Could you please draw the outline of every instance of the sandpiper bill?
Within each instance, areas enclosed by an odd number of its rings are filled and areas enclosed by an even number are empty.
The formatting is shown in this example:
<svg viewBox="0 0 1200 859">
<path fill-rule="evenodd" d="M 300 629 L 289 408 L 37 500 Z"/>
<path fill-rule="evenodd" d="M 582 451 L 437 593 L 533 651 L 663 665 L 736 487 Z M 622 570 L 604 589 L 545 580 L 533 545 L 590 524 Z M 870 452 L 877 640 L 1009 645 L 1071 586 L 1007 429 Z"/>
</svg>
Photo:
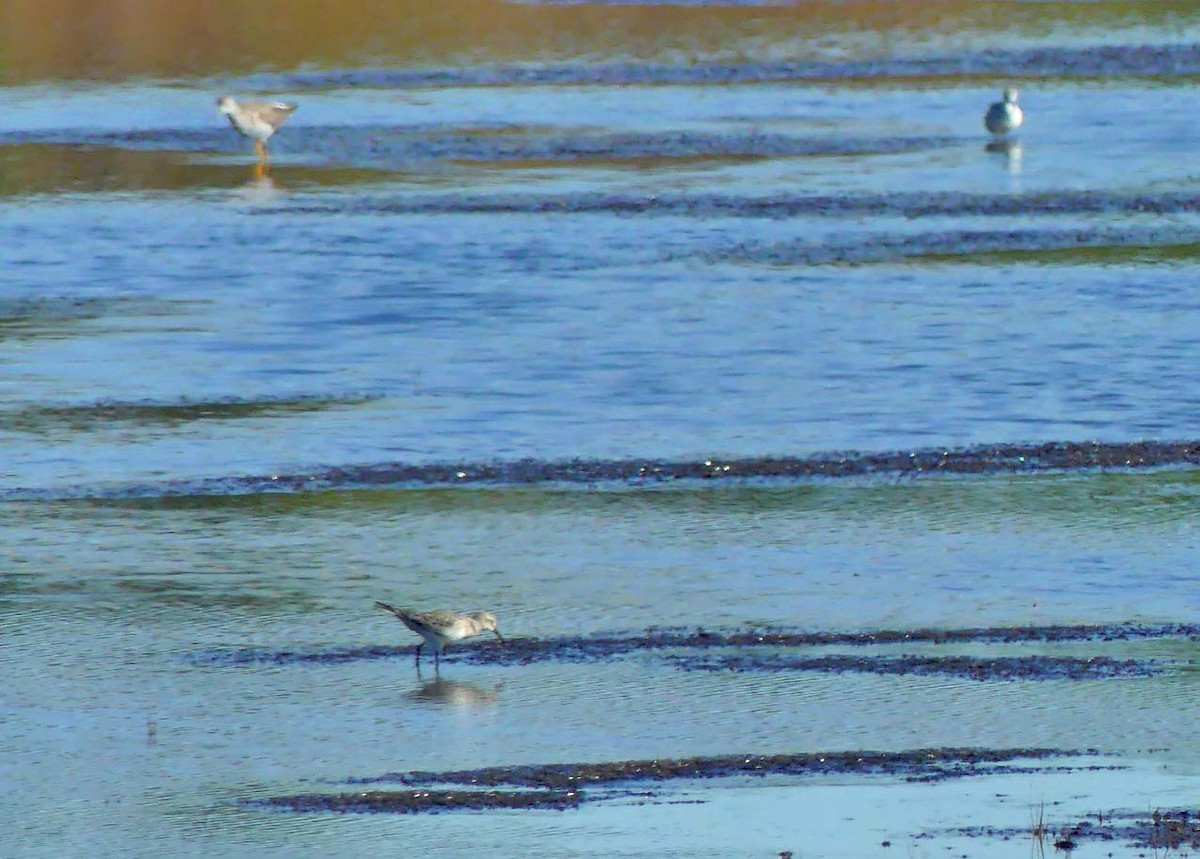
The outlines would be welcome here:
<svg viewBox="0 0 1200 859">
<path fill-rule="evenodd" d="M 504 640 L 499 631 L 495 615 L 485 610 L 463 614 L 446 611 L 415 612 L 376 601 L 376 606 L 391 613 L 414 632 L 422 636 L 423 640 L 416 648 L 415 661 L 419 668 L 422 647 L 427 644 L 433 649 L 435 657 L 435 668 L 439 667 L 441 651 L 449 644 L 491 631 L 503 644 Z"/>
<path fill-rule="evenodd" d="M 285 102 L 236 101 L 232 96 L 226 95 L 218 99 L 217 104 L 218 111 L 228 117 L 232 126 L 243 135 L 254 141 L 255 149 L 261 163 L 267 161 L 266 142 L 296 109 L 296 105 Z"/>
<path fill-rule="evenodd" d="M 991 104 L 984 116 L 984 125 L 989 132 L 995 135 L 1005 135 L 1019 127 L 1023 122 L 1023 111 L 1017 103 L 1018 92 L 1016 88 L 1008 87 L 1003 92 L 1002 101 Z"/>
</svg>

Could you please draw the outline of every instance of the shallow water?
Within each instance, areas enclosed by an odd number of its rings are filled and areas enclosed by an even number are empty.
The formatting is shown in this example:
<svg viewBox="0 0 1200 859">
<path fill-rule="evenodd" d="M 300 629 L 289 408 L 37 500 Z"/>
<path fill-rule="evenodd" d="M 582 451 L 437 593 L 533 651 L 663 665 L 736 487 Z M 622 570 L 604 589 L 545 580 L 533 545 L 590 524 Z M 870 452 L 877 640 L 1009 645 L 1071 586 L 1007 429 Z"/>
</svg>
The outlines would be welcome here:
<svg viewBox="0 0 1200 859">
<path fill-rule="evenodd" d="M 483 662 L 451 649 L 438 679 L 411 666 L 412 635 L 371 603 L 496 610 L 510 639 L 637 635 L 649 628 L 850 632 L 1069 624 L 1200 624 L 1193 594 L 1198 480 L 1186 445 L 1171 468 L 1034 472 L 1040 444 L 1195 440 L 1196 212 L 1194 85 L 1200 69 L 1193 4 L 726 5 L 451 4 L 468 24 L 446 29 L 443 9 L 367 44 L 356 26 L 397 12 L 362 2 L 323 35 L 289 17 L 265 43 L 249 18 L 226 41 L 185 33 L 166 11 L 145 23 L 172 51 L 134 35 L 109 54 L 91 51 L 71 27 L 60 45 L 32 38 L 9 50 L 0 90 L 0 535 L 0 647 L 5 855 L 261 855 L 386 850 L 417 839 L 429 852 L 540 855 L 875 855 L 884 839 L 908 855 L 1011 854 L 1014 843 L 960 834 L 959 826 L 1026 827 L 1035 802 L 1069 815 L 1190 803 L 1200 775 L 1191 633 L 1122 640 L 811 645 L 766 652 L 780 660 L 827 656 L 1132 659 L 1156 666 L 1151 676 L 1012 680 L 777 669 L 712 671 L 648 649 L 589 661 Z M 887 776 L 733 779 L 637 786 L 573 810 L 346 816 L 269 811 L 243 801 L 348 788 L 388 773 L 544 763 L 946 747 L 1097 749 L 1107 770 L 1037 768 L 927 785 Z M 853 477 L 771 477 L 765 459 L 917 452 L 915 462 L 974 445 L 1026 446 L 1031 470 L 999 456 L 956 474 L 862 469 Z M 257 178 L 249 148 L 214 112 L 213 97 L 225 90 L 294 98 L 301 108 L 272 142 L 272 169 Z M 988 148 L 979 117 L 1005 83 L 1020 84 L 1029 119 L 1014 145 Z M 690 463 L 716 479 L 656 477 L 661 463 Z M 250 651 L 315 655 L 308 660 L 236 660 Z M 716 658 L 757 658 L 758 650 L 724 648 Z"/>
</svg>

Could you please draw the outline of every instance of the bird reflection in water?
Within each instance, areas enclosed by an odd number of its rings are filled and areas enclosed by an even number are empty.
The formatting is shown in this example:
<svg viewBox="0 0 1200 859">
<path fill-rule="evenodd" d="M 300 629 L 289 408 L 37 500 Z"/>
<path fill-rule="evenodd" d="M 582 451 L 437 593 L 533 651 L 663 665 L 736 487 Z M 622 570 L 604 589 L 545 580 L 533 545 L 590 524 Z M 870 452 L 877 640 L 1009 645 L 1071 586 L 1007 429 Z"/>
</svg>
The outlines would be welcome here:
<svg viewBox="0 0 1200 859">
<path fill-rule="evenodd" d="M 257 167 L 252 178 L 240 185 L 234 192 L 234 196 L 245 202 L 253 204 L 261 204 L 269 202 L 284 196 L 284 192 L 268 174 L 260 173 Z"/>
<path fill-rule="evenodd" d="M 411 699 L 417 701 L 448 705 L 458 709 L 468 709 L 492 706 L 497 702 L 502 683 L 497 683 L 488 689 L 471 683 L 453 680 L 444 680 L 439 677 L 431 681 L 422 683 L 407 696 Z"/>
<path fill-rule="evenodd" d="M 990 141 L 984 146 L 986 152 L 1003 158 L 1006 170 L 1013 175 L 1021 173 L 1022 168 L 1023 148 L 1019 140 L 1003 138 Z"/>
</svg>

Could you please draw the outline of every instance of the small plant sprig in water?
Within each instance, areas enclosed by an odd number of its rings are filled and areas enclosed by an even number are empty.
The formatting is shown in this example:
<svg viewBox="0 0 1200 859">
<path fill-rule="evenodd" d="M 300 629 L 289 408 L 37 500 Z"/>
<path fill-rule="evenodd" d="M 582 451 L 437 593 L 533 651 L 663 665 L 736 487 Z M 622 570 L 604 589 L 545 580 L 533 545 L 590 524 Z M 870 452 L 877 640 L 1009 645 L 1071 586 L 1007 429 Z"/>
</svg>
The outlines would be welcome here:
<svg viewBox="0 0 1200 859">
<path fill-rule="evenodd" d="M 1038 855 L 1043 856 L 1047 831 L 1045 819 L 1045 804 L 1044 800 L 1035 807 L 1031 807 L 1031 835 L 1035 845 Z"/>
</svg>

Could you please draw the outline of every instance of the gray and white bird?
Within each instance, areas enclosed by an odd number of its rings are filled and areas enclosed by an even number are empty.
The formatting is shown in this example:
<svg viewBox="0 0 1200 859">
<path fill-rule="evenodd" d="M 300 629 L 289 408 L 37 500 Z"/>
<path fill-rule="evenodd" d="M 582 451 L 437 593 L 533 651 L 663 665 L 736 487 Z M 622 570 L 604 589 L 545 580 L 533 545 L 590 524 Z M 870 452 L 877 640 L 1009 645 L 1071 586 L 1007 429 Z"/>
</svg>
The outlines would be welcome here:
<svg viewBox="0 0 1200 859">
<path fill-rule="evenodd" d="M 1018 92 L 1016 88 L 1009 87 L 1004 90 L 1002 101 L 991 104 L 984 116 L 983 121 L 987 130 L 994 135 L 1005 135 L 1019 127 L 1023 122 L 1024 116 L 1021 107 L 1017 104 Z"/>
<path fill-rule="evenodd" d="M 266 142 L 296 109 L 296 104 L 284 102 L 264 102 L 252 101 L 238 102 L 232 96 L 226 95 L 219 98 L 217 102 L 218 111 L 227 116 L 232 126 L 243 135 L 253 140 L 256 152 L 261 162 L 267 161 Z"/>
<path fill-rule="evenodd" d="M 435 668 L 440 665 L 440 653 L 449 644 L 490 631 L 504 644 L 504 640 L 499 631 L 496 616 L 490 612 L 480 611 L 463 614 L 446 611 L 435 611 L 419 612 L 395 607 L 376 601 L 375 606 L 391 613 L 412 631 L 422 636 L 423 640 L 416 648 L 415 661 L 419 668 L 422 647 L 427 644 L 433 649 L 435 657 Z"/>
</svg>

